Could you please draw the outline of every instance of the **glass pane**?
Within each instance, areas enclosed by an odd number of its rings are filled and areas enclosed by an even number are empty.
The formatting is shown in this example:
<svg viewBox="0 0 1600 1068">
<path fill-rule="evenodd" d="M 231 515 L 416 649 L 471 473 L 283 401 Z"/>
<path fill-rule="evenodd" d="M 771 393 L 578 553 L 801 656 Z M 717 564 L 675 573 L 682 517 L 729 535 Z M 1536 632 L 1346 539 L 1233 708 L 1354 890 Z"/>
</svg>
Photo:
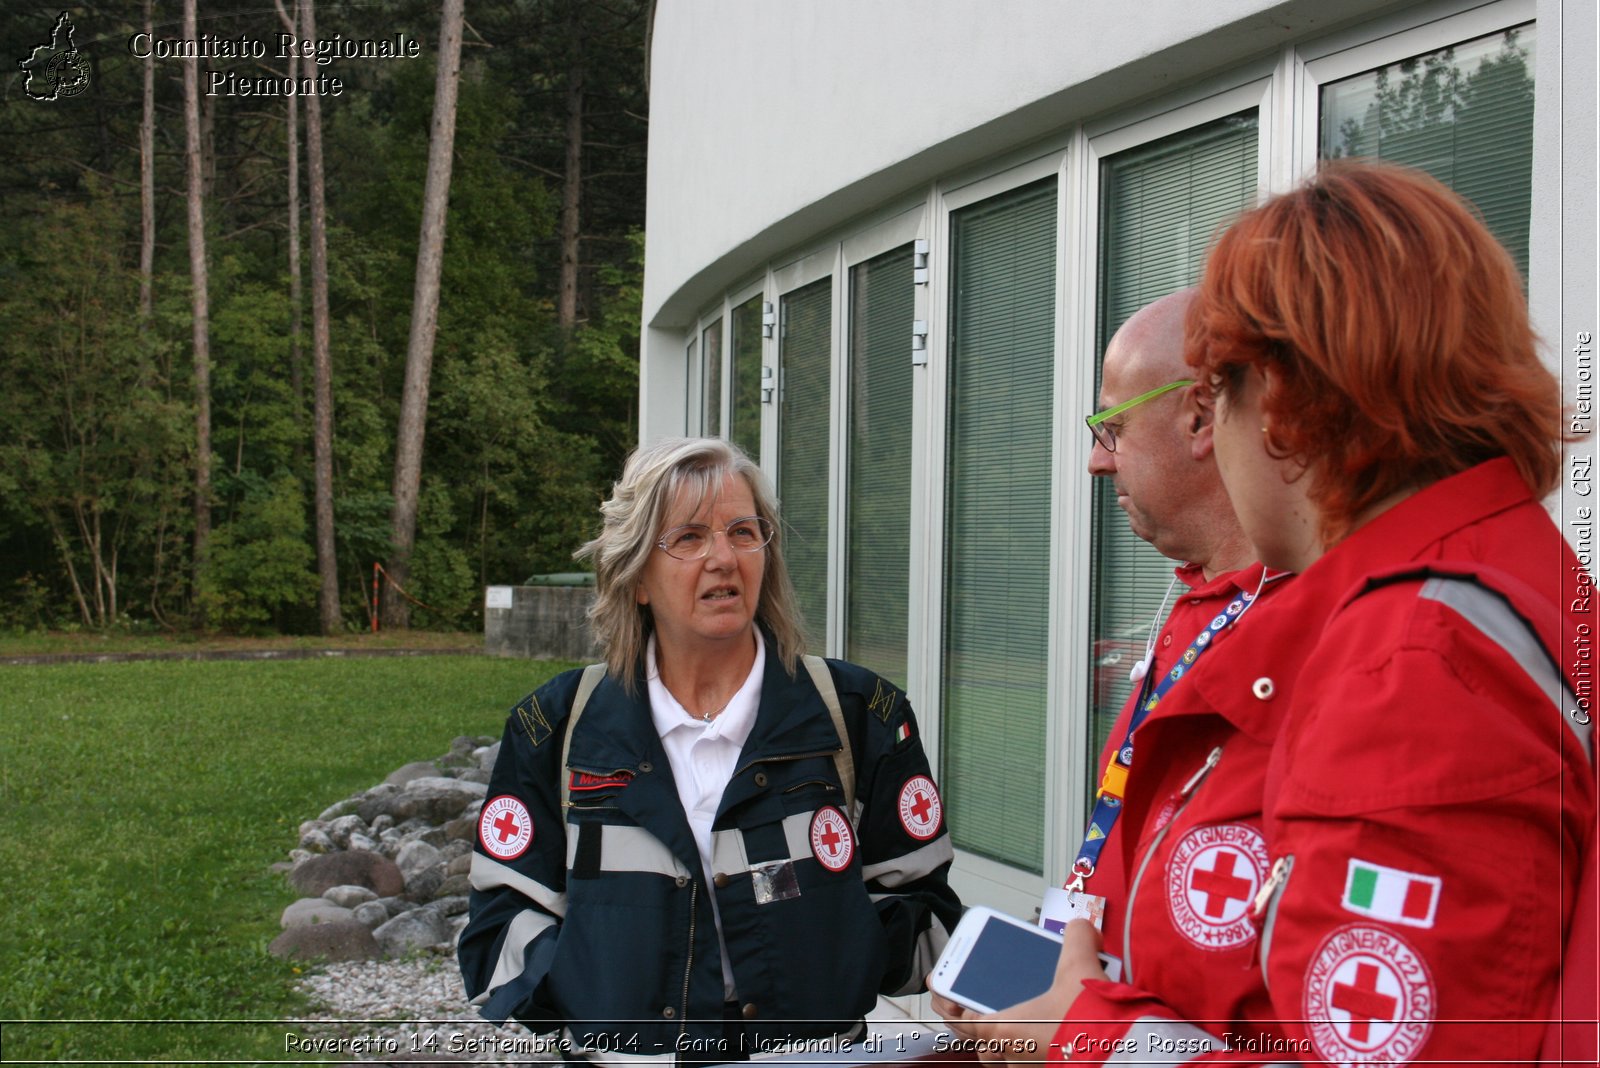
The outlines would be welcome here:
<svg viewBox="0 0 1600 1068">
<path fill-rule="evenodd" d="M 850 392 L 847 501 L 848 517 L 845 658 L 876 671 L 903 688 L 907 683 L 907 657 L 913 373 L 910 348 L 914 311 L 911 244 L 853 267 L 850 274 Z"/>
<path fill-rule="evenodd" d="M 686 348 L 685 375 L 685 391 L 687 411 L 685 421 L 685 433 L 690 436 L 703 434 L 704 417 L 703 390 L 701 384 L 703 369 L 697 362 L 697 339 L 691 338 Z"/>
<path fill-rule="evenodd" d="M 1535 31 L 1532 23 L 1401 61 L 1324 87 L 1321 96 L 1321 155 L 1326 158 L 1367 155 L 1423 169 L 1474 203 L 1526 277 L 1531 187 L 1534 90 Z"/>
<path fill-rule="evenodd" d="M 1051 472 L 1051 407 L 1055 308 L 1056 182 L 1053 178 L 955 213 L 951 221 L 952 279 L 945 530 L 943 698 L 943 776 L 956 846 L 1033 872 L 1042 872 Z"/>
<path fill-rule="evenodd" d="M 828 502 L 829 496 L 829 407 L 831 344 L 831 279 L 826 278 L 781 297 L 779 370 L 780 387 L 778 489 L 784 523 L 784 553 L 802 619 L 815 647 L 820 647 L 826 639 Z"/>
<path fill-rule="evenodd" d="M 1258 167 L 1257 117 L 1253 111 L 1214 122 L 1110 157 L 1102 162 L 1099 295 L 1097 353 L 1102 353 L 1113 334 L 1136 310 L 1162 296 L 1196 282 L 1213 236 L 1256 198 Z M 1132 533 L 1109 480 L 1096 477 L 1092 508 L 1093 554 L 1091 595 L 1092 663 L 1090 705 L 1092 724 L 1090 759 L 1095 762 L 1120 709 L 1132 692 L 1128 671 L 1143 654 L 1148 627 L 1172 579 L 1175 564 Z M 1090 769 L 1088 793 L 1098 785 L 1100 769 Z"/>
<path fill-rule="evenodd" d="M 721 322 L 720 318 L 706 328 L 702 335 L 702 350 L 704 357 L 703 383 L 704 387 L 702 398 L 704 416 L 703 421 L 703 436 L 719 436 L 721 432 L 722 399 L 721 392 L 722 370 L 722 341 Z"/>
<path fill-rule="evenodd" d="M 760 461 L 762 333 L 761 329 L 762 297 L 758 294 L 732 310 L 731 316 L 731 393 L 730 440 L 741 447 L 752 459 Z"/>
</svg>

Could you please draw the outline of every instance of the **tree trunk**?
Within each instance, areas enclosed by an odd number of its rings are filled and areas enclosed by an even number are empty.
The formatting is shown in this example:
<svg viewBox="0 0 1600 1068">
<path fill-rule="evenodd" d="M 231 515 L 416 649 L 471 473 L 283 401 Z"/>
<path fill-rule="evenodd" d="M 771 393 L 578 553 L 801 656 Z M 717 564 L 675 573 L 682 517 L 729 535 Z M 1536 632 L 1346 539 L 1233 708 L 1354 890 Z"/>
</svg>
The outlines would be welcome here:
<svg viewBox="0 0 1600 1068">
<path fill-rule="evenodd" d="M 144 60 L 142 114 L 140 133 L 141 180 L 141 225 L 139 315 L 141 331 L 148 329 L 153 312 L 153 294 L 152 283 L 155 236 L 154 201 L 154 50 Z M 152 0 L 144 0 L 144 31 L 148 39 L 153 35 Z"/>
<path fill-rule="evenodd" d="M 208 279 L 202 191 L 202 171 L 198 58 L 184 60 L 184 88 L 187 178 L 187 205 L 193 308 L 193 347 L 196 441 L 193 506 L 194 512 L 194 585 L 198 594 L 205 569 L 210 530 L 210 381 Z M 184 0 L 183 13 L 184 36 L 189 40 L 197 39 L 196 0 Z M 204 603 L 196 595 L 195 618 L 198 625 L 205 625 Z"/>
<path fill-rule="evenodd" d="M 568 41 L 566 103 L 565 160 L 561 225 L 561 255 L 558 300 L 558 325 L 565 332 L 570 332 L 577 323 L 578 285 L 580 257 L 582 158 L 584 128 L 585 55 L 580 7 L 575 1 L 567 5 L 567 33 Z"/>
<path fill-rule="evenodd" d="M 288 94 L 286 98 L 287 202 L 288 225 L 287 240 L 289 267 L 291 314 L 290 325 L 290 382 L 294 402 L 293 413 L 298 425 L 302 417 L 303 388 L 302 351 L 301 345 L 303 296 L 300 239 L 298 94 Z M 280 19 L 289 33 L 297 34 L 301 3 L 296 0 L 293 15 L 286 11 L 281 0 L 275 0 Z M 294 82 L 300 77 L 301 65 L 299 58 L 292 55 L 288 60 L 287 77 Z"/>
<path fill-rule="evenodd" d="M 422 215 L 404 388 L 396 444 L 391 532 L 391 558 L 386 568 L 393 582 L 403 588 L 409 581 L 409 562 L 414 543 L 432 357 L 436 333 L 454 137 L 464 14 L 463 0 L 443 0 L 435 97 Z M 409 604 L 392 590 L 382 603 L 382 625 L 393 628 L 409 626 Z"/>
<path fill-rule="evenodd" d="M 319 612 L 322 634 L 331 635 L 342 629 L 334 536 L 331 368 L 324 173 L 319 96 L 306 95 L 306 141 L 309 178 L 312 294 L 314 457 L 316 552 L 320 581 Z M 302 0 L 302 40 L 316 41 L 314 0 Z"/>
</svg>

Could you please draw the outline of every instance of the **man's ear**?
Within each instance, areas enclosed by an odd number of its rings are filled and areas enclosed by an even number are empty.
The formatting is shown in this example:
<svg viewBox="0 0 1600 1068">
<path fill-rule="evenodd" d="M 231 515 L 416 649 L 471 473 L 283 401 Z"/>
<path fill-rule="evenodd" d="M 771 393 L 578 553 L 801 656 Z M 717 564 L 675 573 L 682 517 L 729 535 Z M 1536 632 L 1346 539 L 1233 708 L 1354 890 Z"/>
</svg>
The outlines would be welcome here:
<svg viewBox="0 0 1600 1068">
<path fill-rule="evenodd" d="M 1188 422 L 1185 428 L 1188 435 L 1192 460 L 1203 460 L 1212 455 L 1213 445 L 1213 427 L 1215 416 L 1215 402 L 1209 391 L 1191 386 L 1186 395 L 1184 405 L 1184 416 Z"/>
</svg>

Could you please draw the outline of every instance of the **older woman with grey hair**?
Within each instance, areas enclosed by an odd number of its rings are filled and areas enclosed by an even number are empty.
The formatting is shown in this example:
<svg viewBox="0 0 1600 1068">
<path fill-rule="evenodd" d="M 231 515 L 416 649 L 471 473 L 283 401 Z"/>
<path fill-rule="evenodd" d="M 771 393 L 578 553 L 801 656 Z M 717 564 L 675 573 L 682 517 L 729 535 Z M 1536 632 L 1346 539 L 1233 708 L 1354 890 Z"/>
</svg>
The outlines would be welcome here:
<svg viewBox="0 0 1600 1068">
<path fill-rule="evenodd" d="M 877 995 L 917 992 L 961 910 L 946 880 L 952 854 L 939 797 L 904 692 L 861 666 L 806 655 L 782 553 L 779 515 L 760 468 L 721 439 L 672 439 L 635 451 L 602 509 L 602 531 L 578 553 L 594 561 L 598 596 L 590 617 L 606 661 L 557 676 L 513 708 L 479 820 L 471 873 L 471 919 L 459 942 L 466 991 L 486 1018 L 543 1031 L 565 1026 L 558 1043 L 572 1056 L 716 1063 L 855 1038 Z"/>
</svg>

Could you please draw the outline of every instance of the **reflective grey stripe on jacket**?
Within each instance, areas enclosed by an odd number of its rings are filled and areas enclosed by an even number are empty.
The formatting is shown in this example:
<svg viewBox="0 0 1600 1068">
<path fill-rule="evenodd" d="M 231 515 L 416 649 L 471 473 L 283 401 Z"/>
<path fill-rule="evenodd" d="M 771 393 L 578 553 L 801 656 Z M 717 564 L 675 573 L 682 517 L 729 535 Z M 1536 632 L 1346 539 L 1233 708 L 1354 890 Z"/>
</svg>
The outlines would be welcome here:
<svg viewBox="0 0 1600 1068">
<path fill-rule="evenodd" d="M 1525 621 L 1513 611 L 1501 596 L 1470 580 L 1435 576 L 1424 581 L 1420 596 L 1450 607 L 1509 655 L 1556 708 L 1557 713 L 1577 739 L 1592 764 L 1594 759 L 1592 722 L 1579 723 L 1568 712 L 1579 708 L 1576 697 L 1547 654 L 1542 642 Z"/>
<path fill-rule="evenodd" d="M 937 839 L 924 846 L 903 855 L 864 867 L 862 874 L 864 881 L 888 888 L 904 886 L 930 874 L 943 864 L 953 860 L 954 853 L 952 844 L 948 834 L 941 834 Z"/>
<path fill-rule="evenodd" d="M 558 921 L 548 914 L 532 909 L 526 909 L 516 915 L 507 928 L 498 958 L 488 985 L 471 1003 L 477 1005 L 485 1003 L 504 984 L 519 977 L 525 969 L 527 948 L 546 930 L 556 925 Z"/>
<path fill-rule="evenodd" d="M 516 890 L 559 918 L 564 917 L 566 912 L 566 893 L 559 892 L 503 863 L 496 861 L 480 852 L 476 852 L 472 856 L 469 878 L 472 889 L 480 891 L 508 888 Z"/>
<path fill-rule="evenodd" d="M 599 870 L 613 872 L 638 872 L 658 874 L 672 878 L 692 878 L 692 874 L 655 835 L 641 827 L 624 825 L 582 824 L 569 823 L 566 839 L 566 866 L 570 872 L 575 866 L 580 836 L 599 836 L 601 845 L 598 852 Z"/>
</svg>

